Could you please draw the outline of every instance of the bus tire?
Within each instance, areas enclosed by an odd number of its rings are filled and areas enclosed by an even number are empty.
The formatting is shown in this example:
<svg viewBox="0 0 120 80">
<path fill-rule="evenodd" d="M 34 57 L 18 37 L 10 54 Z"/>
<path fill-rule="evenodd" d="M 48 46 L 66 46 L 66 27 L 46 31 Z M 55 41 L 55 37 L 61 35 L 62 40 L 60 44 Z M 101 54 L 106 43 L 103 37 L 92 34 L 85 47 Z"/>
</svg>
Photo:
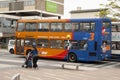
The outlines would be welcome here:
<svg viewBox="0 0 120 80">
<path fill-rule="evenodd" d="M 68 61 L 72 62 L 76 62 L 77 61 L 77 57 L 75 53 L 69 53 L 68 56 Z"/>
<path fill-rule="evenodd" d="M 9 52 L 12 54 L 14 54 L 14 49 L 10 49 Z"/>
</svg>

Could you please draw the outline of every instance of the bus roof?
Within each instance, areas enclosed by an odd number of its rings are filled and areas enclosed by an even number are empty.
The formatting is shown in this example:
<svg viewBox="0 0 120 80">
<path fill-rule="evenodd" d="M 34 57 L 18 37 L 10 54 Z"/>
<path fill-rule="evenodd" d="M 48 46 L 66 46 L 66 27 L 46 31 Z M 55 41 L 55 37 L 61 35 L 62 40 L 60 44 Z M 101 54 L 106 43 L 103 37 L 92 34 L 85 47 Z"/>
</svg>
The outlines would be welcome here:
<svg viewBox="0 0 120 80">
<path fill-rule="evenodd" d="M 110 19 L 106 18 L 81 18 L 77 19 L 36 19 L 32 20 L 34 19 L 30 20 L 21 20 L 23 19 L 19 20 L 17 21 L 19 22 L 81 22 L 92 21 L 96 21 L 100 20 L 105 21 L 110 21 Z"/>
<path fill-rule="evenodd" d="M 69 19 L 33 19 L 35 20 L 31 19 L 33 20 L 29 19 L 31 20 L 18 20 L 18 22 L 69 22 Z"/>
<path fill-rule="evenodd" d="M 82 19 L 72 19 L 69 21 L 74 22 L 89 22 L 94 21 L 92 22 L 99 21 L 112 21 L 110 19 L 106 18 L 84 18 Z"/>
</svg>

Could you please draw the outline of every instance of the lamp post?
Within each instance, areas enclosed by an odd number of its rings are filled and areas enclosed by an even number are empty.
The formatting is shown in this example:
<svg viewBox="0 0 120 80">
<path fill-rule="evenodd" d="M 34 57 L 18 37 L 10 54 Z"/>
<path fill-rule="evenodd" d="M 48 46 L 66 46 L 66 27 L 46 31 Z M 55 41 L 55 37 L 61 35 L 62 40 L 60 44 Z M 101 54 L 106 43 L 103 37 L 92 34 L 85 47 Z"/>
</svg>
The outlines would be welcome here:
<svg viewBox="0 0 120 80">
<path fill-rule="evenodd" d="M 44 0 L 41 0 L 41 4 L 40 2 L 41 6 L 40 5 L 41 14 L 40 12 L 41 20 L 43 15 L 42 13 L 42 1 Z"/>
</svg>

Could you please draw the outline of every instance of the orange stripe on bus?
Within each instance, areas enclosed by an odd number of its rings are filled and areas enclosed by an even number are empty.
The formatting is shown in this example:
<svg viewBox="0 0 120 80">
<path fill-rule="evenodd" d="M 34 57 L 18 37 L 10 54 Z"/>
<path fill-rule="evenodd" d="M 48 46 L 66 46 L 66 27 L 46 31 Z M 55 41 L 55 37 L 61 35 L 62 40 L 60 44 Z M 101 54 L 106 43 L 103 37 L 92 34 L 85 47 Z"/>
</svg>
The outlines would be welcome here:
<svg viewBox="0 0 120 80">
<path fill-rule="evenodd" d="M 18 20 L 18 22 L 69 22 L 71 20 L 67 19 L 43 19 L 39 20 Z"/>
</svg>

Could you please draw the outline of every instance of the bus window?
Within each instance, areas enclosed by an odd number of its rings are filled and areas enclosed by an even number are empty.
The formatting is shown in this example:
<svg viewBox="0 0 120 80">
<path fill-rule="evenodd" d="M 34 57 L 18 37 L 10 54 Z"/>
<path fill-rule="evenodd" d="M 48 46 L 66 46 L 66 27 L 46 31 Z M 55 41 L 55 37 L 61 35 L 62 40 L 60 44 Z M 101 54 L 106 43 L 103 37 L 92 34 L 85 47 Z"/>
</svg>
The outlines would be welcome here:
<svg viewBox="0 0 120 80">
<path fill-rule="evenodd" d="M 49 30 L 49 23 L 39 23 L 38 27 L 38 31 L 48 32 Z"/>
<path fill-rule="evenodd" d="M 116 50 L 117 49 L 116 46 L 116 42 L 112 42 L 112 50 Z"/>
<path fill-rule="evenodd" d="M 63 23 L 51 23 L 51 31 L 54 32 L 61 32 L 63 28 Z"/>
<path fill-rule="evenodd" d="M 37 23 L 26 23 L 26 31 L 36 31 L 37 25 Z"/>
<path fill-rule="evenodd" d="M 103 22 L 103 26 L 105 29 L 110 28 L 110 23 L 106 22 Z"/>
<path fill-rule="evenodd" d="M 92 22 L 90 23 L 80 23 L 80 31 L 88 31 L 86 32 L 94 31 L 95 25 L 96 24 Z"/>
<path fill-rule="evenodd" d="M 63 48 L 62 44 L 62 40 L 51 40 L 50 43 L 50 48 Z"/>
<path fill-rule="evenodd" d="M 120 32 L 120 24 L 113 24 L 112 27 L 112 31 L 115 32 Z"/>
<path fill-rule="evenodd" d="M 120 24 L 118 24 L 118 32 L 120 32 Z"/>
<path fill-rule="evenodd" d="M 79 49 L 78 41 L 74 40 L 71 41 L 70 39 L 70 41 L 66 40 L 64 42 L 64 48 L 67 49 L 68 49 L 69 46 L 69 49 Z"/>
<path fill-rule="evenodd" d="M 117 50 L 120 50 L 120 42 L 117 42 L 116 46 Z"/>
<path fill-rule="evenodd" d="M 80 40 L 79 44 L 80 48 L 80 50 L 87 50 L 88 45 L 86 40 Z"/>
<path fill-rule="evenodd" d="M 72 32 L 72 24 L 70 23 L 65 23 L 65 27 L 64 28 L 66 32 Z"/>
<path fill-rule="evenodd" d="M 27 47 L 31 47 L 34 41 L 35 42 L 36 42 L 35 39 L 27 38 L 25 41 L 25 46 Z"/>
<path fill-rule="evenodd" d="M 118 26 L 116 25 L 112 25 L 112 32 L 117 32 Z"/>
<path fill-rule="evenodd" d="M 79 27 L 78 23 L 72 23 L 72 25 L 74 29 L 74 31 L 79 31 Z"/>
<path fill-rule="evenodd" d="M 46 39 L 38 39 L 37 41 L 37 45 L 38 47 L 42 47 L 47 48 L 49 45 L 49 41 Z"/>
<path fill-rule="evenodd" d="M 79 49 L 78 41 L 74 41 L 76 40 L 70 42 L 71 44 L 71 49 Z"/>
<path fill-rule="evenodd" d="M 18 26 L 17 31 L 24 31 L 25 23 L 18 23 Z"/>
</svg>

